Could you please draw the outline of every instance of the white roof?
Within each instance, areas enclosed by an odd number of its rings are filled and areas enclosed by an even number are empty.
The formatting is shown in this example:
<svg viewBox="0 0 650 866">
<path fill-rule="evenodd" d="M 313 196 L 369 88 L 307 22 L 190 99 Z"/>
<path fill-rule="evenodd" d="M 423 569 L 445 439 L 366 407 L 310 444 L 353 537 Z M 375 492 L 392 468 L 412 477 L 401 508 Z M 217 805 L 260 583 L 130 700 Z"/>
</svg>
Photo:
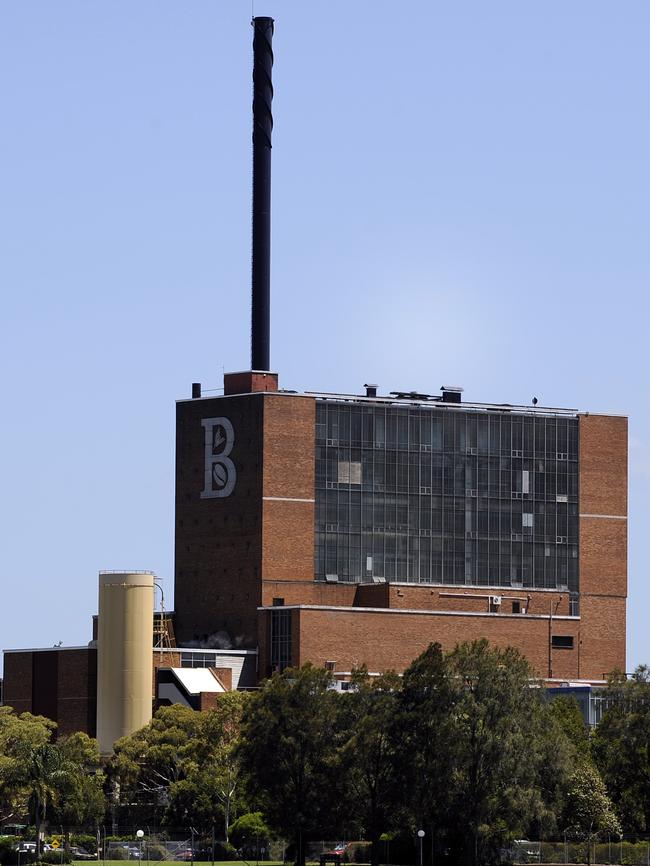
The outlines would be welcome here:
<svg viewBox="0 0 650 866">
<path fill-rule="evenodd" d="M 203 692 L 212 693 L 220 693 L 226 690 L 208 668 L 171 668 L 174 674 L 189 694 L 199 694 Z"/>
</svg>

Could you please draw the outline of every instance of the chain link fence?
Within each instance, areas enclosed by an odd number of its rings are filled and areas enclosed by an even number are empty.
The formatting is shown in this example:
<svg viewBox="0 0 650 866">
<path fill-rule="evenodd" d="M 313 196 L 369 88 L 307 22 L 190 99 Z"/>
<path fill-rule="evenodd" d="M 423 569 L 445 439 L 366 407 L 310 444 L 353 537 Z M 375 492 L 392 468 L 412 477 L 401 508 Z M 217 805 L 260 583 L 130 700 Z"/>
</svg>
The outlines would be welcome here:
<svg viewBox="0 0 650 866">
<path fill-rule="evenodd" d="M 514 864 L 592 864 L 602 866 L 650 866 L 650 840 L 613 837 L 602 838 L 594 842 L 579 841 L 571 840 L 568 836 L 560 840 L 548 841 L 516 840 L 509 849 L 503 851 L 504 859 Z"/>
</svg>

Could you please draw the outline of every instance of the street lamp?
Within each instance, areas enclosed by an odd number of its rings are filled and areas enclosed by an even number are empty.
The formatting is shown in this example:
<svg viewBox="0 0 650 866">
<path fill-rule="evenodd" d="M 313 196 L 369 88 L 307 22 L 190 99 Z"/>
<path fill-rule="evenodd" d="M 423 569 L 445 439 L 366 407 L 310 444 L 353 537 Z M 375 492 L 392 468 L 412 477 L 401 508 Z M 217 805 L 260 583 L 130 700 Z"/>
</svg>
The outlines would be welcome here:
<svg viewBox="0 0 650 866">
<path fill-rule="evenodd" d="M 142 863 L 142 842 L 144 835 L 145 835 L 143 830 L 139 829 L 138 831 L 137 829 L 136 835 L 139 841 L 140 853 L 140 863 Z"/>
<path fill-rule="evenodd" d="M 417 835 L 419 839 L 419 866 L 423 866 L 423 839 L 425 835 L 425 831 L 421 829 L 417 830 Z"/>
</svg>

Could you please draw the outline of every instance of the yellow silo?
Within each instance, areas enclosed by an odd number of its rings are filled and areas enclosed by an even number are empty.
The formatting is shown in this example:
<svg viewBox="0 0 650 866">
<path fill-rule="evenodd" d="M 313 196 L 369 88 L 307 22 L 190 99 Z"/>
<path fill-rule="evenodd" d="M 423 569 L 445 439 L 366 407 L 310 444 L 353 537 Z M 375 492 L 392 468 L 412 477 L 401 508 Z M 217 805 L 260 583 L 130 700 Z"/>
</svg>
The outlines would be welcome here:
<svg viewBox="0 0 650 866">
<path fill-rule="evenodd" d="M 97 702 L 97 737 L 101 754 L 110 754 L 117 739 L 132 733 L 148 723 L 152 716 L 152 661 L 154 594 L 154 574 L 150 572 L 106 572 L 99 573 L 98 662 Z"/>
</svg>

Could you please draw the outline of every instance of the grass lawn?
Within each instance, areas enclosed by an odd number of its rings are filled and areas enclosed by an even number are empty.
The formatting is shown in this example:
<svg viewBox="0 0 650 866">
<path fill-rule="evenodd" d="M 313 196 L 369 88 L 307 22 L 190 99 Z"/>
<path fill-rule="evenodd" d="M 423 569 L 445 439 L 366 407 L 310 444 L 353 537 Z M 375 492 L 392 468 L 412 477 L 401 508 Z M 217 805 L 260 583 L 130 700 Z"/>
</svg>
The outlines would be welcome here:
<svg viewBox="0 0 650 866">
<path fill-rule="evenodd" d="M 229 861 L 214 860 L 218 866 L 247 866 L 245 865 L 254 866 L 258 863 L 262 866 L 283 866 L 282 861 L 256 861 L 254 857 L 252 860 L 244 861 L 245 860 Z M 187 866 L 191 866 L 190 861 L 175 861 L 171 860 L 155 861 L 149 861 L 150 866 Z M 112 866 L 137 866 L 139 860 L 107 860 L 106 863 Z M 94 861 L 84 860 L 73 861 L 73 866 L 88 866 Z M 194 860 L 195 866 L 212 866 L 212 861 Z M 147 863 L 146 857 L 143 857 L 142 864 Z M 100 863 L 105 862 L 100 859 Z M 313 861 L 315 866 L 316 861 Z"/>
<path fill-rule="evenodd" d="M 284 866 L 283 861 L 266 861 L 253 859 L 247 860 L 225 861 L 215 860 L 215 865 L 222 866 L 256 866 L 259 862 L 259 866 Z M 148 862 L 148 866 L 191 866 L 190 861 L 175 861 L 171 860 L 155 861 L 152 860 Z M 112 866 L 136 866 L 140 862 L 137 860 L 107 860 L 106 864 Z M 72 861 L 72 866 L 88 866 L 97 861 L 81 860 Z M 212 866 L 212 861 L 194 860 L 195 866 Z M 307 861 L 307 866 L 319 866 L 319 861 Z M 354 864 L 354 866 L 368 866 L 368 864 Z M 142 866 L 148 861 L 143 857 Z M 103 859 L 98 862 L 103 863 Z"/>
<path fill-rule="evenodd" d="M 244 861 L 245 860 L 227 861 L 215 860 L 215 864 L 219 866 L 247 866 L 245 865 L 254 866 L 258 863 L 262 866 L 283 866 L 282 861 L 256 861 L 254 857 L 252 860 Z M 190 861 L 175 861 L 171 860 L 155 861 L 149 861 L 150 866 L 187 866 L 191 866 Z M 139 860 L 107 860 L 106 863 L 114 866 L 138 866 Z M 80 860 L 72 862 L 72 866 L 87 866 L 98 861 Z M 207 861 L 195 860 L 194 862 L 195 866 L 212 866 L 212 860 Z M 142 861 L 143 866 L 148 861 L 144 857 Z M 317 861 L 313 861 L 313 866 L 316 866 Z M 100 859 L 99 863 L 105 862 Z"/>
</svg>

